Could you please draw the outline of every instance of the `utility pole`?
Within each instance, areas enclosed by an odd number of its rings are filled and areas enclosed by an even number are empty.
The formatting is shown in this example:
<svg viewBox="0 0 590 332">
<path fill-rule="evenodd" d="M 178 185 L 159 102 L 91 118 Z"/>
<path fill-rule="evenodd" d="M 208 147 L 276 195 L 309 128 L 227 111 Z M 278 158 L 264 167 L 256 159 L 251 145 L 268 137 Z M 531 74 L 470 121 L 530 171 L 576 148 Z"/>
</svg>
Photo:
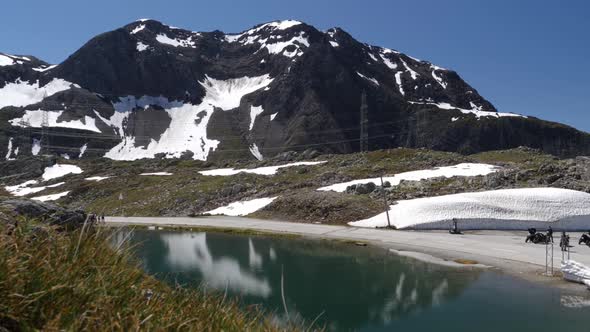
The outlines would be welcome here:
<svg viewBox="0 0 590 332">
<path fill-rule="evenodd" d="M 43 110 L 42 113 L 41 132 L 41 136 L 40 145 L 42 150 L 44 146 L 48 149 L 47 150 L 49 149 L 48 138 L 49 120 L 48 122 L 48 110 Z M 47 92 L 45 91 L 44 93 L 43 100 L 45 100 L 47 96 Z M 46 153 L 49 151 L 45 151 Z"/>
<path fill-rule="evenodd" d="M 366 99 L 367 99 L 364 89 L 361 96 L 360 117 L 360 152 L 363 153 L 368 151 L 368 107 Z"/>
<path fill-rule="evenodd" d="M 387 228 L 391 228 L 391 225 L 389 213 L 389 206 L 387 200 L 387 196 L 385 190 L 383 179 L 383 178 L 384 177 L 380 176 L 382 190 L 383 192 L 383 196 L 385 208 L 385 210 L 387 218 Z"/>
</svg>

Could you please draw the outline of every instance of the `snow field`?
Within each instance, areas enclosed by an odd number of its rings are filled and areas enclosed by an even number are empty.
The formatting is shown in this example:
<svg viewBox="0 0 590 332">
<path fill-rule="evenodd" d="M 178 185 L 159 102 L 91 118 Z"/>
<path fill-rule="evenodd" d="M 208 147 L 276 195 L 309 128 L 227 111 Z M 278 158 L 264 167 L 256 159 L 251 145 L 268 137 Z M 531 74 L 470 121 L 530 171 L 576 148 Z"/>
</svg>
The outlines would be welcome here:
<svg viewBox="0 0 590 332">
<path fill-rule="evenodd" d="M 485 175 L 498 171 L 499 167 L 487 164 L 467 163 L 463 163 L 452 166 L 439 167 L 434 169 L 431 169 L 412 171 L 401 173 L 391 176 L 383 177 L 383 182 L 387 181 L 391 183 L 392 186 L 398 185 L 402 180 L 415 181 L 444 176 L 444 177 L 463 176 L 472 176 Z M 360 179 L 328 186 L 317 189 L 319 191 L 329 191 L 344 192 L 348 186 L 358 184 L 363 184 L 371 182 L 380 185 L 381 178 L 369 178 L 367 179 Z"/>
<path fill-rule="evenodd" d="M 587 230 L 590 226 L 590 194 L 571 190 L 555 188 L 524 188 L 522 189 L 508 189 L 465 193 L 400 201 L 390 207 L 389 213 L 392 224 L 398 228 L 423 229 L 449 229 L 452 218 L 458 219 L 460 229 L 523 230 L 533 226 L 543 230 L 550 225 L 557 230 Z M 362 227 L 378 227 L 388 225 L 385 212 L 368 219 L 352 222 L 348 225 Z"/>
<path fill-rule="evenodd" d="M 131 96 L 124 98 L 120 98 L 120 102 L 114 104 L 116 112 L 110 119 L 101 119 L 106 123 L 117 128 L 119 133 L 123 138 L 121 142 L 106 153 L 105 157 L 117 160 L 134 160 L 144 158 L 152 158 L 159 153 L 163 153 L 169 158 L 180 158 L 185 151 L 192 151 L 194 160 L 206 160 L 209 153 L 215 150 L 220 142 L 207 137 L 207 127 L 209 120 L 216 108 L 228 111 L 238 107 L 243 96 L 268 86 L 274 80 L 267 74 L 256 77 L 246 77 L 224 80 L 219 80 L 206 76 L 200 84 L 205 88 L 206 94 L 200 105 L 185 104 L 177 101 L 170 101 L 163 97 L 153 97 L 147 96 L 137 99 Z M 169 128 L 164 131 L 158 140 L 153 139 L 146 147 L 140 146 L 135 146 L 135 137 L 125 134 L 125 121 L 135 107 L 145 108 L 150 105 L 157 105 L 165 109 L 171 119 Z"/>
<path fill-rule="evenodd" d="M 54 79 L 42 87 L 39 86 L 39 82 L 31 83 L 19 79 L 11 83 L 7 83 L 4 87 L 0 88 L 0 108 L 7 106 L 25 106 L 37 103 L 43 100 L 44 96 L 50 96 L 58 92 L 70 89 L 72 87 L 80 87 L 77 85 L 62 79 L 54 78 Z"/>
</svg>

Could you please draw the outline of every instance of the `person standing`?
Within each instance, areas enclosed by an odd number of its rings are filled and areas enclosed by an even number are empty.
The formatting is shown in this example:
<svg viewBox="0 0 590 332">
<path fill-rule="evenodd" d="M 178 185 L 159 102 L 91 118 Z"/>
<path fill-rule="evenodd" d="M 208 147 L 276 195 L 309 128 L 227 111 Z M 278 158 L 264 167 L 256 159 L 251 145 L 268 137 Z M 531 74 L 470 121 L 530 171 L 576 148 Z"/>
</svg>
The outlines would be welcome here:
<svg viewBox="0 0 590 332">
<path fill-rule="evenodd" d="M 546 239 L 552 243 L 554 242 L 553 239 L 553 231 L 551 226 L 549 226 L 547 231 L 547 235 L 548 239 Z"/>
</svg>

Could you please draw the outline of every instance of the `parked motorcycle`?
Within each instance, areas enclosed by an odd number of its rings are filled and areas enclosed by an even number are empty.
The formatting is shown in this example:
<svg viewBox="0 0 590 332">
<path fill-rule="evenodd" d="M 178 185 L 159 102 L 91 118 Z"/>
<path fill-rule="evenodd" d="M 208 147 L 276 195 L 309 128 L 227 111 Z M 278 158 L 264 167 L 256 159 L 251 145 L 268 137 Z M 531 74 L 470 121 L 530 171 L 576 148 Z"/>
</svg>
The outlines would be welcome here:
<svg viewBox="0 0 590 332">
<path fill-rule="evenodd" d="M 548 235 L 539 232 L 534 228 L 529 228 L 528 230 L 529 234 L 526 238 L 525 243 L 531 242 L 535 244 L 542 243 L 544 244 L 549 242 L 550 238 Z"/>
<path fill-rule="evenodd" d="M 585 244 L 590 247 L 590 232 L 589 230 L 588 234 L 582 234 L 581 238 L 579 239 L 579 243 L 577 244 Z"/>
</svg>

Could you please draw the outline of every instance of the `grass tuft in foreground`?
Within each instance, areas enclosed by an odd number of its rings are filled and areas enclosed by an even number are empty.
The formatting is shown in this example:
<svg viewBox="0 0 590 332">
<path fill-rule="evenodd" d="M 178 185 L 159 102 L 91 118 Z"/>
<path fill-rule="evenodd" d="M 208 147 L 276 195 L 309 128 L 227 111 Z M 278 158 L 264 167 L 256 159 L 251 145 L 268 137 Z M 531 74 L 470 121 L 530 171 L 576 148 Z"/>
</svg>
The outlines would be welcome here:
<svg viewBox="0 0 590 332">
<path fill-rule="evenodd" d="M 134 260 L 128 249 L 115 251 L 109 244 L 109 234 L 104 229 L 100 232 L 92 230 L 81 235 L 80 231 L 70 232 L 60 232 L 41 226 L 33 227 L 28 223 L 20 223 L 19 227 L 11 230 L 0 224 L 0 330 L 112 330 L 117 331 L 140 330 L 246 331 L 295 330 L 293 327 L 278 327 L 268 318 L 255 309 L 243 310 L 235 301 L 218 294 L 206 294 L 199 290 L 173 288 L 145 274 Z"/>
</svg>

